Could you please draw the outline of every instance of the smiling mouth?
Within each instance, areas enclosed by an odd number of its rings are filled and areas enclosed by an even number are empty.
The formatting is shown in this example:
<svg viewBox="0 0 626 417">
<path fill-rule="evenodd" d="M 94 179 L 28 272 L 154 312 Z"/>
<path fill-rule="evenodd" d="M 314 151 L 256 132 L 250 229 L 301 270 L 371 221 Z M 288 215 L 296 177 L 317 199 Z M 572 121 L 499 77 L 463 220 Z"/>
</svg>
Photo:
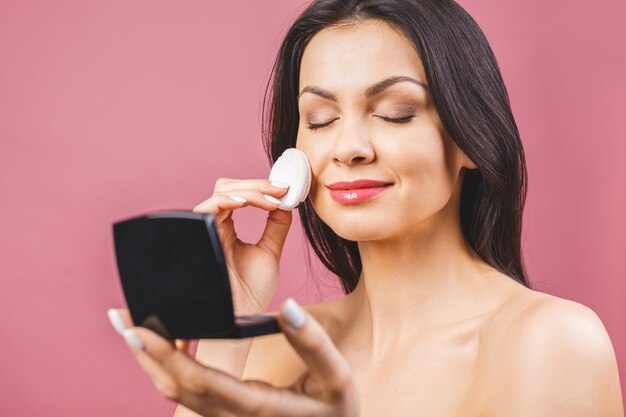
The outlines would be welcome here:
<svg viewBox="0 0 626 417">
<path fill-rule="evenodd" d="M 375 188 L 385 186 L 393 183 L 376 180 L 360 179 L 353 181 L 342 181 L 330 184 L 327 185 L 327 188 L 334 190 L 349 190 L 360 189 Z"/>
<path fill-rule="evenodd" d="M 388 184 L 371 187 L 347 189 L 329 189 L 330 196 L 335 201 L 342 204 L 347 205 L 355 204 L 365 202 L 373 199 L 391 187 L 394 184 Z"/>
</svg>

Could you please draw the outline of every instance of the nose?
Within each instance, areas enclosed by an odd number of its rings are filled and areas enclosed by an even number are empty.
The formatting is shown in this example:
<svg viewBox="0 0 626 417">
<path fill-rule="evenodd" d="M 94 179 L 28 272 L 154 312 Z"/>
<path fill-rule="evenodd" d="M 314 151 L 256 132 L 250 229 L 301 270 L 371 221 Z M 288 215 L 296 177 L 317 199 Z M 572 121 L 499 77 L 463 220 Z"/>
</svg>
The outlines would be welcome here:
<svg viewBox="0 0 626 417">
<path fill-rule="evenodd" d="M 364 124 L 354 121 L 352 122 L 344 122 L 341 127 L 331 153 L 333 163 L 337 166 L 345 165 L 350 166 L 356 164 L 366 164 L 372 162 L 375 157 L 375 152 L 369 137 L 368 129 L 364 127 Z"/>
</svg>

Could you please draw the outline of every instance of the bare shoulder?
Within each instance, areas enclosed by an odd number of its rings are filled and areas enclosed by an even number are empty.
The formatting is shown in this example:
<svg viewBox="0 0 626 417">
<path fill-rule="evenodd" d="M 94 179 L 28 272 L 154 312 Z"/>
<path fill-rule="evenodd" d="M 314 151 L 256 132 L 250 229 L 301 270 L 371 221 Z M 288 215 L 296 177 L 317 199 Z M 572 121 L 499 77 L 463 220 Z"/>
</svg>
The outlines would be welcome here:
<svg viewBox="0 0 626 417">
<path fill-rule="evenodd" d="M 609 336 L 599 316 L 590 308 L 580 303 L 525 288 L 485 324 L 488 349 L 486 357 L 491 364 L 490 375 L 499 383 L 489 388 L 493 396 L 491 415 L 523 416 L 528 415 L 542 416 L 555 415 L 581 416 L 600 415 L 623 416 L 620 383 L 615 353 Z"/>
<path fill-rule="evenodd" d="M 288 386 L 305 370 L 305 364 L 282 333 L 254 337 L 248 356 L 242 377 L 242 379 L 250 379 L 259 380 L 271 383 L 276 386 Z M 301 305 L 304 309 L 324 327 L 330 335 L 334 326 L 333 324 L 336 320 L 336 312 L 337 300 L 333 300 L 316 304 Z"/>
<path fill-rule="evenodd" d="M 491 326 L 496 336 L 506 336 L 502 334 L 497 334 L 497 330 L 506 331 L 506 335 L 509 339 L 514 335 L 516 344 L 527 343 L 532 345 L 539 341 L 556 343 L 554 348 L 558 348 L 557 342 L 574 342 L 579 339 L 589 349 L 606 350 L 607 342 L 610 346 L 610 340 L 601 319 L 592 309 L 580 303 L 548 294 L 524 288 L 514 297 L 501 307 L 498 312 L 491 317 L 487 325 Z M 581 347 L 580 342 L 574 344 Z"/>
</svg>

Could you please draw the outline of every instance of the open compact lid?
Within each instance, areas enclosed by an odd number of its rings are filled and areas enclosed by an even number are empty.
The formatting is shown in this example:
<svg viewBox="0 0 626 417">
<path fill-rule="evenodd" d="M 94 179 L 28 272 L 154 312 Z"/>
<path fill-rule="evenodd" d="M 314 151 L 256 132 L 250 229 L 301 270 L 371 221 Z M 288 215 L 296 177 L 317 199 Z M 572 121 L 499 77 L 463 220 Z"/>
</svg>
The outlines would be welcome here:
<svg viewBox="0 0 626 417">
<path fill-rule="evenodd" d="M 234 338 L 240 338 L 280 332 L 275 315 L 254 315 L 235 317 L 229 277 L 221 244 L 213 215 L 180 210 L 155 212 L 120 221 L 113 224 L 115 252 L 119 274 L 125 298 L 134 324 L 148 328 L 169 339 Z"/>
</svg>

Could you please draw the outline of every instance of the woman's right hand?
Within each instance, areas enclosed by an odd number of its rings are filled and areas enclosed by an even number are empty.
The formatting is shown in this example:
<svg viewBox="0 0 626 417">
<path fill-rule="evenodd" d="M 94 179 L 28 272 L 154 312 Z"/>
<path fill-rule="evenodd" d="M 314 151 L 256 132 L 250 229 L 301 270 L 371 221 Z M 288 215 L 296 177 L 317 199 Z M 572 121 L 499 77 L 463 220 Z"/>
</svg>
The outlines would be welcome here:
<svg viewBox="0 0 626 417">
<path fill-rule="evenodd" d="M 194 213 L 214 214 L 216 226 L 223 249 L 229 275 L 234 306 L 236 315 L 247 315 L 264 313 L 272 299 L 278 284 L 279 264 L 286 237 L 292 221 L 292 212 L 278 209 L 278 203 L 274 203 L 265 198 L 264 195 L 278 198 L 286 194 L 288 188 L 280 188 L 271 185 L 270 180 L 264 179 L 249 179 L 243 180 L 224 178 L 219 178 L 215 184 L 213 195 L 192 209 Z M 232 218 L 233 211 L 248 205 L 258 207 L 269 212 L 265 229 L 261 238 L 256 244 L 245 243 L 237 237 Z M 230 196 L 242 198 L 247 202 L 234 201 Z"/>
</svg>

